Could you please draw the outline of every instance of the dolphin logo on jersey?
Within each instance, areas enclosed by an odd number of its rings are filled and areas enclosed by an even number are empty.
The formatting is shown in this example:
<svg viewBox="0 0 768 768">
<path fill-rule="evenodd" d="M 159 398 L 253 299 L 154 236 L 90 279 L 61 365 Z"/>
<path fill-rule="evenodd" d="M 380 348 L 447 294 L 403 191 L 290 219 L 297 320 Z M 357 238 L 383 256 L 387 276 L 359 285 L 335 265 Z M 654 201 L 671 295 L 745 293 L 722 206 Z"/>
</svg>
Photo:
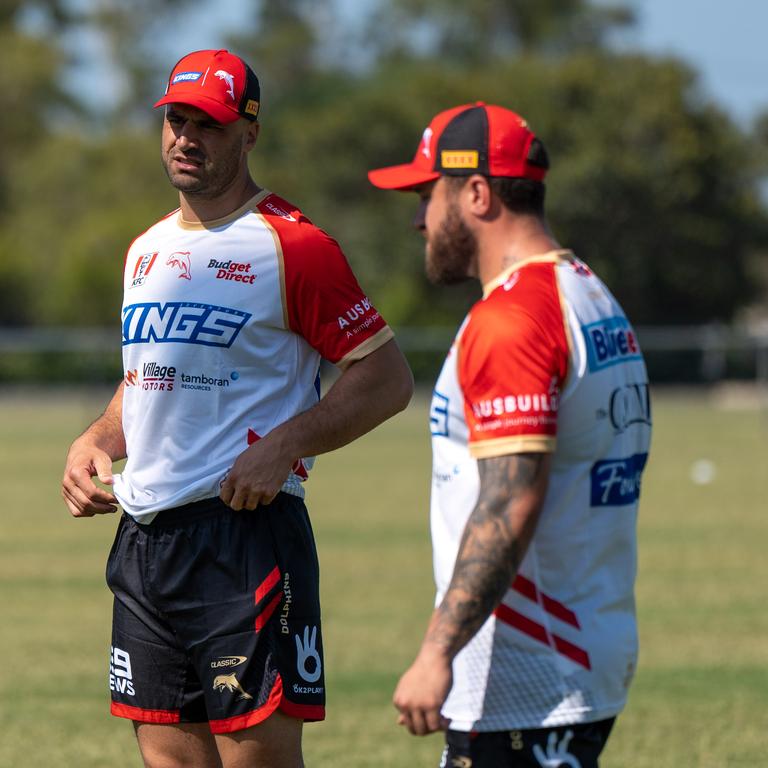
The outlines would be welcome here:
<svg viewBox="0 0 768 768">
<path fill-rule="evenodd" d="M 227 690 L 233 693 L 239 693 L 238 700 L 251 700 L 254 698 L 243 689 L 234 672 L 229 674 L 219 675 L 214 678 L 213 685 L 214 690 L 221 692 Z"/>
<path fill-rule="evenodd" d="M 227 92 L 230 97 L 235 101 L 234 86 L 234 76 L 231 74 L 223 70 L 218 70 L 213 74 L 217 77 L 226 82 L 229 87 Z"/>
<path fill-rule="evenodd" d="M 191 271 L 190 252 L 174 252 L 169 257 L 166 263 L 169 266 L 174 267 L 180 270 L 179 279 L 191 280 Z"/>
</svg>

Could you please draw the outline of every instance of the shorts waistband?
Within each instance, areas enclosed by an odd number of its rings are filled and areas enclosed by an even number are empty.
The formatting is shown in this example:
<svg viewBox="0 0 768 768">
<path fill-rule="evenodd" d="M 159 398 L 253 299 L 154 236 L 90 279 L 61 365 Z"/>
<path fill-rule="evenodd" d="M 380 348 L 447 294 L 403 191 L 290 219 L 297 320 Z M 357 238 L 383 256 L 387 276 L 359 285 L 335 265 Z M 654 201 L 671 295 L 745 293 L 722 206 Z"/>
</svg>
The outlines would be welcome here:
<svg viewBox="0 0 768 768">
<path fill-rule="evenodd" d="M 141 523 L 134 520 L 135 524 L 146 529 L 156 529 L 162 527 L 175 527 L 180 525 L 227 512 L 234 512 L 219 497 L 214 497 L 196 501 L 158 512 L 150 523 Z M 130 520 L 134 519 L 125 513 Z"/>
</svg>

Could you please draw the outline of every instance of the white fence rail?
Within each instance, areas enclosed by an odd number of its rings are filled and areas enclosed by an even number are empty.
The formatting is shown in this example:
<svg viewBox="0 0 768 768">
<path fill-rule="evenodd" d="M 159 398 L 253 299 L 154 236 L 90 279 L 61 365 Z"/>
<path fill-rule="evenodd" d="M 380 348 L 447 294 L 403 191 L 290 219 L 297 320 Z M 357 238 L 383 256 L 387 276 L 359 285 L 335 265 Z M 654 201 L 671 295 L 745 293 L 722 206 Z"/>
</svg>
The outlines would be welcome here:
<svg viewBox="0 0 768 768">
<path fill-rule="evenodd" d="M 729 357 L 738 354 L 743 364 L 753 368 L 755 380 L 768 386 L 768 327 L 753 329 L 713 324 L 693 326 L 641 326 L 636 329 L 641 346 L 646 354 L 665 354 L 698 353 L 698 360 L 695 378 L 708 382 L 721 380 L 729 375 Z M 0 360 L 10 361 L 15 355 L 54 354 L 93 355 L 119 359 L 120 339 L 120 328 L 49 327 L 45 328 L 5 328 L 0 328 Z M 439 327 L 402 327 L 397 329 L 398 343 L 406 353 L 444 354 L 453 338 L 456 329 Z"/>
</svg>

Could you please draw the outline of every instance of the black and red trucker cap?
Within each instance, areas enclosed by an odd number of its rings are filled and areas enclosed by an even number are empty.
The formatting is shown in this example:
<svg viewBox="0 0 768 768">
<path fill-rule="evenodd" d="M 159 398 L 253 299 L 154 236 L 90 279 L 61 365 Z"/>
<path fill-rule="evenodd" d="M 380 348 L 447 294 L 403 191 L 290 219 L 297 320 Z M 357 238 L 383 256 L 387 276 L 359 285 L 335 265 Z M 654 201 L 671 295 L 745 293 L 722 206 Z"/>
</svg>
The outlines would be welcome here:
<svg viewBox="0 0 768 768">
<path fill-rule="evenodd" d="M 222 124 L 232 123 L 242 116 L 252 121 L 257 119 L 260 105 L 260 85 L 257 77 L 244 60 L 226 50 L 202 50 L 190 53 L 180 59 L 174 67 L 168 80 L 165 95 L 155 103 L 155 107 L 173 103 L 181 103 L 199 108 Z"/>
<path fill-rule="evenodd" d="M 499 106 L 477 102 L 448 109 L 436 115 L 425 130 L 412 162 L 373 170 L 367 175 L 373 185 L 383 189 L 407 190 L 435 180 L 441 175 L 468 176 L 477 173 L 491 177 L 511 177 L 542 181 L 548 169 L 548 160 L 543 146 L 530 129 L 526 121 L 514 112 Z"/>
</svg>

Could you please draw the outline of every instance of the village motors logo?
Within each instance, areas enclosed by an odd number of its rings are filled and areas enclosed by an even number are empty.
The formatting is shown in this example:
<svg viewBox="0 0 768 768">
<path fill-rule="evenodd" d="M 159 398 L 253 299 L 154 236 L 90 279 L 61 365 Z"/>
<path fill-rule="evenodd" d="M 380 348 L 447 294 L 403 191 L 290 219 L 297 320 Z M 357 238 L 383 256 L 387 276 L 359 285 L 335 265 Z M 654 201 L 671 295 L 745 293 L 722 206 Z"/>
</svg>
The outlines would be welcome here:
<svg viewBox="0 0 768 768">
<path fill-rule="evenodd" d="M 636 337 L 626 317 L 616 316 L 582 326 L 582 331 L 586 344 L 589 371 L 594 372 L 599 371 L 608 367 L 634 360 L 641 360 L 642 356 Z"/>
<path fill-rule="evenodd" d="M 150 361 L 143 364 L 140 374 L 138 369 L 131 369 L 127 370 L 124 377 L 125 385 L 129 387 L 134 387 L 149 391 L 173 391 L 177 372 L 175 367 L 162 365 L 154 361 Z"/>
</svg>

